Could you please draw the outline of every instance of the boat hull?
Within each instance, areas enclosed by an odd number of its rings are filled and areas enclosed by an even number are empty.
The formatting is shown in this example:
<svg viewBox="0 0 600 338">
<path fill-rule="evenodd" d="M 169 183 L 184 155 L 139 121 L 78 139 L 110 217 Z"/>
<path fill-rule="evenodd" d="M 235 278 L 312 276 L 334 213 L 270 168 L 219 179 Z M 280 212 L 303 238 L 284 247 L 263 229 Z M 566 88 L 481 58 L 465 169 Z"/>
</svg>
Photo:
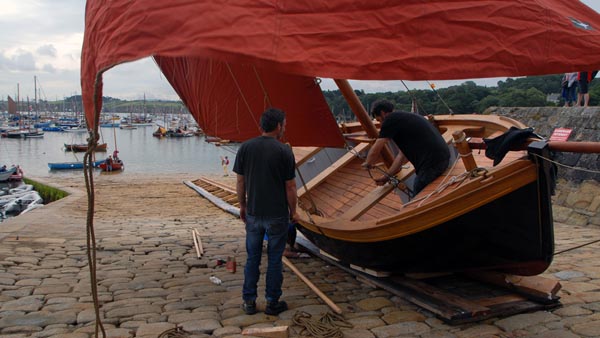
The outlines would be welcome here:
<svg viewBox="0 0 600 338">
<path fill-rule="evenodd" d="M 538 164 L 538 176 L 536 180 L 503 196 L 459 216 L 425 230 L 392 239 L 367 242 L 358 242 L 333 238 L 300 225 L 299 229 L 305 236 L 325 253 L 338 259 L 343 263 L 373 270 L 391 272 L 436 272 L 482 270 L 493 270 L 520 275 L 536 275 L 542 273 L 551 264 L 554 251 L 554 242 L 551 197 L 554 184 L 552 165 L 545 161 Z M 529 150 L 543 155 L 548 149 L 543 143 L 539 149 Z M 458 209 L 460 201 L 456 201 Z"/>
<path fill-rule="evenodd" d="M 58 170 L 79 169 L 83 169 L 83 162 L 66 162 L 62 163 L 48 163 L 49 169 L 52 170 Z M 104 163 L 104 160 L 101 160 L 93 162 L 93 167 L 97 167 L 102 163 Z"/>
</svg>

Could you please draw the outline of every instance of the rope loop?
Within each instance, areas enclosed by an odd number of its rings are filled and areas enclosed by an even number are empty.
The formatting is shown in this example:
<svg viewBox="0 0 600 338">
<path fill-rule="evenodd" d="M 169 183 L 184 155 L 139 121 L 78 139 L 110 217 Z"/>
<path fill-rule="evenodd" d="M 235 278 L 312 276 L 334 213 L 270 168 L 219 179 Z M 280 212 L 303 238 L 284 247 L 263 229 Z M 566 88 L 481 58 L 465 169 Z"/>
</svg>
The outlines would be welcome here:
<svg viewBox="0 0 600 338">
<path fill-rule="evenodd" d="M 302 327 L 303 328 L 299 335 L 317 338 L 342 338 L 343 334 L 340 328 L 353 328 L 352 324 L 346 321 L 342 316 L 328 312 L 322 315 L 317 319 L 312 319 L 312 315 L 303 311 L 297 311 L 292 318 L 293 323 Z"/>
</svg>

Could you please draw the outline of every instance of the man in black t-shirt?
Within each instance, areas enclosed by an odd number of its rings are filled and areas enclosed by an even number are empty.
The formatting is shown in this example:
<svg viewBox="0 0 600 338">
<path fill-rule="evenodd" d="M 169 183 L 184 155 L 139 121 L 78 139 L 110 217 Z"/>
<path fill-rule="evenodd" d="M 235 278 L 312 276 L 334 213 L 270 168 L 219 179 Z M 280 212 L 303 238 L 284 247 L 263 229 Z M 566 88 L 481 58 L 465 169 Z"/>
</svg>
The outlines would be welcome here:
<svg viewBox="0 0 600 338">
<path fill-rule="evenodd" d="M 296 211 L 297 195 L 295 180 L 295 159 L 290 147 L 280 142 L 285 130 L 286 121 L 284 111 L 272 108 L 262 113 L 260 124 L 263 131 L 261 136 L 254 138 L 243 143 L 237 153 L 233 170 L 237 175 L 236 189 L 240 208 L 240 216 L 246 225 L 246 241 L 247 259 L 244 271 L 243 300 L 243 309 L 247 315 L 256 313 L 257 284 L 260 276 L 259 268 L 262 254 L 263 240 L 266 232 L 268 239 L 268 263 L 266 279 L 266 296 L 267 303 L 265 314 L 276 315 L 288 309 L 285 301 L 279 301 L 283 279 L 282 268 L 282 258 L 288 235 L 288 225 L 291 221 L 296 222 L 298 218 Z"/>
<path fill-rule="evenodd" d="M 375 163 L 386 143 L 393 140 L 400 150 L 385 175 L 374 180 L 379 185 L 383 185 L 393 176 L 398 173 L 406 162 L 411 162 L 415 169 L 416 177 L 412 193 L 416 194 L 446 170 L 449 164 L 450 154 L 447 144 L 436 129 L 424 118 L 417 114 L 400 111 L 393 111 L 394 106 L 390 101 L 380 100 L 373 104 L 372 114 L 382 124 L 378 138 L 372 147 L 363 166 L 369 168 Z"/>
</svg>

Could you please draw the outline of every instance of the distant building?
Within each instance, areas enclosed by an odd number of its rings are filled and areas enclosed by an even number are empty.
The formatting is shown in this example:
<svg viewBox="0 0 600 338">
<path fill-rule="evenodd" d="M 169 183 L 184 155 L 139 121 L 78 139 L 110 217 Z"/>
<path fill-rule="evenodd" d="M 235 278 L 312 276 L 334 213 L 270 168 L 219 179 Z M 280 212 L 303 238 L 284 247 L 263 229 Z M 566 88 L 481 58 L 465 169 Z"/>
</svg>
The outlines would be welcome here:
<svg viewBox="0 0 600 338">
<path fill-rule="evenodd" d="M 546 101 L 551 102 L 557 104 L 559 104 L 560 98 L 561 98 L 561 94 L 559 93 L 549 93 L 551 94 L 547 94 Z"/>
</svg>

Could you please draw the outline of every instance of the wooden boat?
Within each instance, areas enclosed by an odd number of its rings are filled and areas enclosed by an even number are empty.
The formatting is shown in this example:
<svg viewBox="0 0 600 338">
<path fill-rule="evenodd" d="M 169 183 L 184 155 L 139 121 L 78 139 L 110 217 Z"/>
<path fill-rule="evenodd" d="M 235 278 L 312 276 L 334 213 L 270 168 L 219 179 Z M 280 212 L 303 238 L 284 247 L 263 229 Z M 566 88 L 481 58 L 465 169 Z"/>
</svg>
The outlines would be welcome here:
<svg viewBox="0 0 600 338">
<path fill-rule="evenodd" d="M 572 57 L 600 54 L 600 36 L 593 27 L 600 27 L 600 15 L 579 2 L 564 0 L 522 0 L 507 7 L 505 1 L 486 1 L 486 6 L 472 7 L 467 2 L 406 0 L 400 5 L 388 3 L 366 3 L 335 0 L 323 3 L 283 1 L 276 6 L 269 2 L 250 5 L 243 0 L 214 7 L 200 2 L 192 6 L 146 6 L 142 0 L 88 1 L 82 61 L 82 95 L 88 122 L 96 120 L 102 107 L 102 72 L 125 61 L 152 56 L 205 134 L 238 142 L 260 135 L 258 120 L 266 105 L 284 109 L 287 118 L 286 139 L 292 146 L 313 146 L 317 152 L 298 161 L 302 175 L 299 193 L 302 208 L 300 230 L 326 253 L 342 261 L 360 267 L 393 271 L 497 269 L 512 273 L 528 275 L 540 273 L 550 264 L 553 252 L 553 230 L 550 197 L 553 183 L 551 165 L 537 156 L 551 157 L 546 142 L 534 142 L 524 151 L 512 152 L 495 168 L 480 154 L 474 154 L 472 163 L 459 162 L 411 200 L 390 185 L 376 188 L 357 154 L 363 154 L 378 132 L 346 80 L 453 79 L 554 74 L 581 69 L 600 69 L 600 59 Z M 456 132 L 464 132 L 467 137 L 493 137 L 521 123 L 493 116 L 436 116 L 433 122 L 448 143 Z M 333 78 L 360 122 L 361 129 L 343 137 L 324 99 L 319 84 L 321 77 Z M 167 28 L 182 16 L 195 24 L 173 36 Z M 127 3 L 128 15 L 137 18 L 136 31 L 116 20 Z M 353 146 L 352 152 L 328 159 L 332 147 Z M 404 169 L 397 180 L 410 186 L 411 168 Z M 551 41 L 578 41 L 578 44 L 547 44 Z M 157 20 L 146 23 L 143 18 L 151 13 Z M 274 18 L 286 17 L 273 29 Z M 128 44 L 113 43 L 115 35 Z M 245 41 L 243 53 L 239 48 L 239 41 Z M 391 153 L 383 159 L 389 165 Z M 472 170 L 473 164 L 486 170 Z M 544 20 L 531 20 L 532 14 Z M 224 32 L 232 39 L 222 39 Z"/>
<path fill-rule="evenodd" d="M 83 162 L 61 162 L 57 163 L 48 163 L 48 166 L 50 170 L 58 170 L 79 169 L 83 169 Z M 100 160 L 98 161 L 94 161 L 93 163 L 93 167 L 95 168 L 99 167 L 100 164 L 104 162 L 104 160 Z"/>
<path fill-rule="evenodd" d="M 113 169 L 109 170 L 108 169 L 106 162 L 107 161 L 103 161 L 103 162 L 99 164 L 99 168 L 101 168 L 103 172 L 104 171 L 117 171 L 124 170 L 124 164 L 122 161 L 114 162 L 112 164 L 112 168 Z"/>
<path fill-rule="evenodd" d="M 523 275 L 534 275 L 542 272 L 551 264 L 554 248 L 551 199 L 554 184 L 552 165 L 546 161 L 539 161 L 538 156 L 549 156 L 548 144 L 540 142 L 526 150 L 510 152 L 497 167 L 482 153 L 473 152 L 473 163 L 464 163 L 459 156 L 454 156 L 454 165 L 410 200 L 407 193 L 390 184 L 380 187 L 375 185 L 370 173 L 360 167 L 364 159 L 358 155 L 367 151 L 370 145 L 368 137 L 352 134 L 349 138 L 358 142 L 353 150 L 338 159 L 312 178 L 304 177 L 306 184 L 298 187 L 299 202 L 305 210 L 300 213 L 300 231 L 327 254 L 355 266 L 380 271 L 420 272 L 492 269 Z M 466 137 L 481 139 L 500 135 L 511 127 L 525 128 L 520 122 L 498 116 L 464 115 L 435 116 L 435 124 L 445 140 L 451 146 L 454 133 L 464 133 Z M 397 177 L 410 188 L 413 170 L 412 166 L 402 170 Z M 319 152 L 313 152 L 309 156 L 315 159 Z M 371 175 L 379 175 L 376 170 Z"/>
<path fill-rule="evenodd" d="M 87 151 L 88 147 L 88 144 L 84 143 L 80 144 L 68 144 L 64 143 L 64 149 L 67 151 L 79 152 L 83 152 Z M 98 152 L 106 152 L 107 150 L 107 144 L 105 143 L 101 143 L 96 146 L 95 151 Z"/>
</svg>

